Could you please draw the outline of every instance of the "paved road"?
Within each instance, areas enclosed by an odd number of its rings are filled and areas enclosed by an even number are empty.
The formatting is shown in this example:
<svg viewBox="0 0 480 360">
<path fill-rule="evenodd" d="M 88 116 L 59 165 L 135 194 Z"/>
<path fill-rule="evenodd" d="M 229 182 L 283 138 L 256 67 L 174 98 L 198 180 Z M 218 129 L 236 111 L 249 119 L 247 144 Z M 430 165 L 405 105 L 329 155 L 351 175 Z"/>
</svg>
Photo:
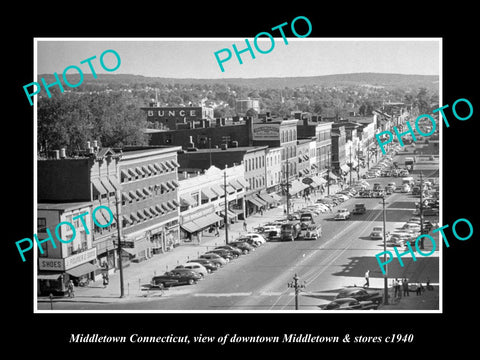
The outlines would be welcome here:
<svg viewBox="0 0 480 360">
<path fill-rule="evenodd" d="M 382 210 L 381 199 L 353 199 L 342 203 L 338 208 L 347 208 L 351 210 L 357 201 L 366 204 L 367 212 L 362 215 L 353 216 L 347 221 L 333 221 L 334 212 L 321 214 L 315 219 L 323 226 L 323 235 L 321 239 L 314 241 L 270 242 L 258 248 L 255 252 L 238 258 L 217 272 L 209 275 L 196 285 L 172 288 L 165 291 L 161 297 L 158 291 L 149 293 L 147 298 L 137 297 L 122 302 L 102 303 L 55 303 L 55 309 L 138 310 L 243 310 L 251 311 L 294 310 L 295 298 L 293 289 L 286 287 L 296 273 L 301 283 L 306 285 L 299 297 L 299 309 L 313 310 L 333 299 L 340 288 L 353 285 L 361 286 L 365 283 L 364 274 L 369 268 L 371 287 L 381 288 L 383 284 L 383 276 L 374 255 L 383 251 L 383 240 L 370 240 L 368 236 L 373 226 L 382 224 Z M 411 282 L 420 281 L 425 282 L 427 277 L 434 283 L 438 281 L 439 266 L 438 253 L 426 258 L 418 257 L 414 263 L 409 255 L 404 257 L 404 268 L 395 259 L 389 268 L 389 277 L 408 277 Z M 418 199 L 408 194 L 395 193 L 387 198 L 387 231 L 391 231 L 400 226 L 410 217 Z M 368 180 L 385 184 L 391 181 L 401 182 L 399 178 L 382 178 Z"/>
</svg>

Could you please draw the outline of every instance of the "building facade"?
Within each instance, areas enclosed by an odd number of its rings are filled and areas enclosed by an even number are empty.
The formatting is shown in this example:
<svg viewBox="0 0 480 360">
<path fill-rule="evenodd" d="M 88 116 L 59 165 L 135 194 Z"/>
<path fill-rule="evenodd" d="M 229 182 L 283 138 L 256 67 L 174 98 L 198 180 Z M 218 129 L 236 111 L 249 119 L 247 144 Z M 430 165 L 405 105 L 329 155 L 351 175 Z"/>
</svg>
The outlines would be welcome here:
<svg viewBox="0 0 480 360">
<path fill-rule="evenodd" d="M 118 165 L 120 174 L 121 194 L 121 212 L 123 240 L 127 246 L 123 250 L 128 253 L 130 260 L 139 261 L 149 258 L 155 254 L 169 251 L 179 244 L 179 224 L 178 220 L 180 204 L 178 198 L 178 180 L 177 169 L 179 165 L 177 161 L 177 152 L 181 147 L 157 148 L 153 147 L 123 148 L 122 156 Z"/>
</svg>

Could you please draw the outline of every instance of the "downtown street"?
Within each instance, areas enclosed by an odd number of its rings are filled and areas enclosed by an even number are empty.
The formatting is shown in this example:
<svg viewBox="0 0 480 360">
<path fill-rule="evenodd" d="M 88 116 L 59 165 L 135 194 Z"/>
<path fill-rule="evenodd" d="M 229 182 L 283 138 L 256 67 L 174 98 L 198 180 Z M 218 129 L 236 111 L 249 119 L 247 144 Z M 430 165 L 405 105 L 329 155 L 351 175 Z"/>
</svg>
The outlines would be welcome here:
<svg viewBox="0 0 480 360">
<path fill-rule="evenodd" d="M 333 299 L 342 288 L 353 286 L 362 287 L 365 283 L 365 271 L 370 270 L 370 289 L 376 289 L 383 295 L 384 278 L 375 255 L 383 251 L 383 239 L 370 239 L 370 234 L 374 226 L 383 226 L 382 198 L 351 197 L 329 211 L 315 215 L 315 223 L 322 225 L 322 236 L 316 240 L 270 241 L 260 246 L 253 252 L 233 260 L 222 268 L 208 275 L 196 284 L 172 287 L 164 290 L 141 291 L 141 285 L 149 282 L 148 277 L 142 277 L 135 286 L 129 284 L 127 297 L 120 299 L 118 274 L 112 275 L 110 285 L 105 289 L 99 284 L 94 283 L 84 288 L 77 289 L 75 298 L 55 298 L 52 303 L 46 296 L 38 299 L 38 310 L 59 310 L 134 311 L 138 310 L 149 311 L 167 310 L 182 311 L 289 311 L 295 309 L 295 290 L 288 286 L 296 274 L 302 287 L 298 299 L 298 310 L 318 311 Z M 417 256 L 415 263 L 409 254 L 402 257 L 404 264 L 402 268 L 396 257 L 388 266 L 389 299 L 393 298 L 392 280 L 408 278 L 409 283 L 419 283 L 436 285 L 440 284 L 440 268 L 438 234 L 432 234 L 436 241 L 436 251 L 428 257 Z M 386 231 L 392 233 L 412 217 L 419 198 L 411 193 L 396 191 L 386 197 Z M 254 227 L 284 217 L 282 206 L 268 210 L 263 216 L 256 215 L 250 220 L 249 227 Z M 365 203 L 366 213 L 353 215 L 348 220 L 333 220 L 338 209 L 352 210 L 357 203 Z M 391 181 L 401 186 L 402 177 L 379 177 L 367 179 L 371 188 L 374 183 L 381 183 L 382 190 Z M 310 200 L 293 199 L 294 209 L 299 209 L 312 203 L 324 196 L 315 193 Z M 147 266 L 159 275 L 164 271 L 159 258 L 158 263 L 146 262 L 136 265 L 140 269 Z M 405 155 L 401 152 L 392 159 L 403 166 Z M 433 223 L 438 223 L 438 215 L 424 217 Z M 433 244 L 425 242 L 425 254 L 431 250 Z M 237 223 L 231 226 L 233 235 L 236 229 L 241 229 L 241 224 Z M 216 242 L 219 246 L 225 239 L 222 232 Z M 125 272 L 127 280 L 134 269 L 126 268 Z M 197 254 L 203 252 L 196 247 L 193 252 Z M 438 177 L 438 170 L 429 176 Z M 438 311 L 438 304 L 430 309 Z M 415 179 L 419 178 L 418 174 L 412 174 Z M 393 252 L 392 246 L 386 249 Z M 331 191 L 340 190 L 332 187 Z"/>
</svg>

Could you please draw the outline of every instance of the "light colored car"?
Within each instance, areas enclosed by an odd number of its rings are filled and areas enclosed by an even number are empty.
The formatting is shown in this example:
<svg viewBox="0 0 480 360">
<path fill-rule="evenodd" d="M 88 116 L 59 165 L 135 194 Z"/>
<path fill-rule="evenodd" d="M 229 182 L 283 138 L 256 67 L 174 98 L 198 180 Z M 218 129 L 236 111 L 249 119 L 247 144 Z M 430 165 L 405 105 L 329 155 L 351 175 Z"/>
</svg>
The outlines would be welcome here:
<svg viewBox="0 0 480 360">
<path fill-rule="evenodd" d="M 245 233 L 247 234 L 242 234 L 242 237 L 246 238 L 250 238 L 257 242 L 261 244 L 265 244 L 267 242 L 265 238 L 260 234 L 256 233 Z"/>
<path fill-rule="evenodd" d="M 418 232 L 420 232 L 421 229 L 420 224 L 419 224 L 412 222 L 407 222 L 409 223 L 405 223 L 402 227 L 402 229 L 409 231 Z"/>
<path fill-rule="evenodd" d="M 220 256 L 220 255 L 212 253 L 206 253 L 199 256 L 202 258 L 209 260 L 215 264 L 219 264 L 219 266 L 223 266 L 228 263 L 228 261 Z"/>
<path fill-rule="evenodd" d="M 350 211 L 347 209 L 339 209 L 336 214 L 334 219 L 337 220 L 346 220 L 350 218 Z"/>
<path fill-rule="evenodd" d="M 373 239 L 383 239 L 383 227 L 381 226 L 374 226 L 370 234 L 370 238 Z"/>
<path fill-rule="evenodd" d="M 202 265 L 198 263 L 189 262 L 182 265 L 178 265 L 175 269 L 188 269 L 196 272 L 202 276 L 203 277 L 204 277 L 208 274 L 208 270 Z"/>
</svg>

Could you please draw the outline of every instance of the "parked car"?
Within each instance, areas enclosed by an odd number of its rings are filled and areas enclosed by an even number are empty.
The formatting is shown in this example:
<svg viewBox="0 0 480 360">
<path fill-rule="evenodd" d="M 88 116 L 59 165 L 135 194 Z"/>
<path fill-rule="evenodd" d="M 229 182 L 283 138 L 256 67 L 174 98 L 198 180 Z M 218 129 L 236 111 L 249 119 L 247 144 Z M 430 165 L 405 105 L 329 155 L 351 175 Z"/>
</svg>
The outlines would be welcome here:
<svg viewBox="0 0 480 360">
<path fill-rule="evenodd" d="M 154 287 L 160 288 L 160 289 L 172 286 L 182 285 L 187 284 L 191 285 L 197 283 L 201 279 L 201 275 L 191 270 L 180 271 L 176 269 L 172 271 L 163 273 L 165 275 L 154 276 L 151 281 L 151 286 Z"/>
<path fill-rule="evenodd" d="M 200 258 L 206 259 L 210 261 L 215 264 L 218 264 L 220 268 L 228 263 L 228 261 L 219 255 L 214 253 L 206 253 L 201 255 L 200 254 Z"/>
<path fill-rule="evenodd" d="M 237 257 L 239 256 L 237 255 L 232 252 L 225 249 L 215 249 L 208 251 L 207 253 L 213 253 L 218 255 L 222 257 L 228 262 L 232 260 Z"/>
<path fill-rule="evenodd" d="M 260 244 L 261 245 L 266 243 L 267 242 L 265 238 L 260 234 L 256 233 L 245 233 L 247 234 L 242 234 L 242 237 L 245 237 L 250 238 L 254 240 Z"/>
<path fill-rule="evenodd" d="M 197 263 L 203 265 L 207 270 L 210 273 L 217 270 L 220 266 L 209 260 L 201 258 L 197 258 L 197 259 L 188 260 L 187 263 Z"/>
<path fill-rule="evenodd" d="M 334 218 L 336 220 L 346 220 L 350 218 L 350 213 L 348 209 L 339 209 L 337 212 L 337 213 Z"/>
<path fill-rule="evenodd" d="M 382 299 L 382 295 L 379 291 L 375 290 L 366 289 L 358 287 L 348 287 L 343 289 L 336 295 L 335 299 L 349 298 L 353 298 L 360 301 L 365 301 L 370 300 L 377 304 L 381 303 Z"/>
<path fill-rule="evenodd" d="M 310 211 L 311 212 L 306 212 L 301 214 L 300 219 L 301 222 L 304 223 L 314 223 L 314 220 L 312 212 Z"/>
<path fill-rule="evenodd" d="M 239 249 L 245 254 L 247 254 L 253 251 L 255 251 L 255 247 L 251 245 L 247 242 L 241 241 L 235 241 L 228 244 Z"/>
<path fill-rule="evenodd" d="M 221 246 L 215 247 L 215 249 L 225 249 L 234 253 L 235 254 L 239 255 L 238 256 L 243 254 L 242 250 L 240 250 L 240 249 L 230 245 L 223 245 Z"/>
<path fill-rule="evenodd" d="M 186 263 L 182 265 L 178 265 L 174 270 L 182 269 L 186 269 L 194 271 L 198 273 L 203 277 L 204 277 L 208 274 L 208 270 L 202 265 L 198 263 Z"/>
<path fill-rule="evenodd" d="M 368 300 L 364 301 L 360 301 L 354 298 L 342 298 L 334 300 L 322 307 L 322 309 L 327 310 L 370 310 L 378 308 L 378 303 L 374 303 L 373 301 Z"/>
<path fill-rule="evenodd" d="M 247 243 L 255 248 L 259 247 L 261 245 L 259 241 L 250 237 L 241 237 L 235 240 L 239 242 L 243 242 Z"/>
</svg>

